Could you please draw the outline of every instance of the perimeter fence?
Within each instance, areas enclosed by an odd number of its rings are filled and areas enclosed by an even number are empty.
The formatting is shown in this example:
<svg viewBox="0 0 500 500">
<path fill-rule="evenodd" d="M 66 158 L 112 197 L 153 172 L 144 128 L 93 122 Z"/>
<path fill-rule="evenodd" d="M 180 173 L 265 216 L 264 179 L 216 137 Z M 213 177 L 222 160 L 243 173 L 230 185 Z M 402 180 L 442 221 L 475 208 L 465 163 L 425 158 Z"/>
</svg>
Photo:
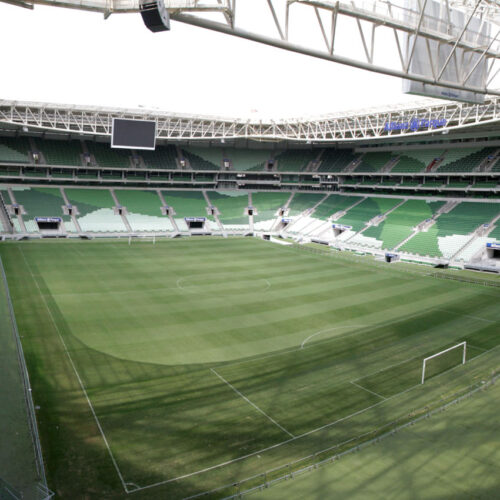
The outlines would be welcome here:
<svg viewBox="0 0 500 500">
<path fill-rule="evenodd" d="M 44 500 L 53 497 L 52 492 L 48 489 L 38 431 L 30 381 L 9 291 L 7 279 L 1 258 L 0 259 L 0 360 L 2 368 L 0 391 L 0 424 L 2 445 L 0 449 L 0 499 L 11 499 Z"/>
</svg>

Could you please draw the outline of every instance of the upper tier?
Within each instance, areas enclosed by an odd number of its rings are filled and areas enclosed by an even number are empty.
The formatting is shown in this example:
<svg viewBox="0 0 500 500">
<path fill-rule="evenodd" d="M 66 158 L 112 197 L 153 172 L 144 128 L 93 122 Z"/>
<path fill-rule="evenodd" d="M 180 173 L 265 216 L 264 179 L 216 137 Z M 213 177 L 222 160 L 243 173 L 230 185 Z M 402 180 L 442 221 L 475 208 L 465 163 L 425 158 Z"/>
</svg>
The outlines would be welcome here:
<svg viewBox="0 0 500 500">
<path fill-rule="evenodd" d="M 351 149 L 319 148 L 287 149 L 238 149 L 231 147 L 211 147 L 159 145 L 154 152 L 123 149 L 111 149 L 108 143 L 79 140 L 51 140 L 29 137 L 0 137 L 0 163 L 74 167 L 161 170 L 250 172 L 303 173 L 350 173 L 363 174 L 386 173 L 451 173 L 500 172 L 500 149 L 493 147 L 453 147 L 445 145 L 438 149 L 426 148 L 377 152 L 357 152 Z"/>
</svg>

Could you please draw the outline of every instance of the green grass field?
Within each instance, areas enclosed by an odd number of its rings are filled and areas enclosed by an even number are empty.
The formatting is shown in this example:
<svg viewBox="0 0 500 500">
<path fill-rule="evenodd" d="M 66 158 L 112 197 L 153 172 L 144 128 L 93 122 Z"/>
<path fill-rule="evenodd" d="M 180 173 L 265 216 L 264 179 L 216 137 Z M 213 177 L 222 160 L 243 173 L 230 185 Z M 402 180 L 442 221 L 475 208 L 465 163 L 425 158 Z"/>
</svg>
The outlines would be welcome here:
<svg viewBox="0 0 500 500">
<path fill-rule="evenodd" d="M 312 254 L 254 239 L 182 239 L 163 242 L 75 241 L 10 242 L 0 246 L 31 376 L 50 488 L 61 498 L 183 498 L 242 480 L 318 452 L 346 449 L 444 402 L 491 375 L 499 368 L 499 289 L 411 274 L 391 265 L 383 267 L 366 262 Z M 420 384 L 422 359 L 464 340 L 468 343 L 466 365 L 460 365 L 461 353 L 455 351 L 432 362 L 425 385 Z M 232 485 L 211 497 L 221 497 L 237 491 Z M 261 478 L 243 483 L 251 486 Z"/>
<path fill-rule="evenodd" d="M 500 405 L 500 384 L 496 383 L 486 391 L 482 391 L 428 420 L 422 421 L 375 445 L 345 457 L 333 465 L 328 465 L 296 477 L 293 481 L 282 482 L 251 497 L 257 500 L 322 500 L 330 498 L 354 500 L 372 500 L 455 499 L 477 499 L 490 500 L 498 497 L 500 489 L 500 447 L 497 442 L 500 431 L 498 412 Z"/>
</svg>

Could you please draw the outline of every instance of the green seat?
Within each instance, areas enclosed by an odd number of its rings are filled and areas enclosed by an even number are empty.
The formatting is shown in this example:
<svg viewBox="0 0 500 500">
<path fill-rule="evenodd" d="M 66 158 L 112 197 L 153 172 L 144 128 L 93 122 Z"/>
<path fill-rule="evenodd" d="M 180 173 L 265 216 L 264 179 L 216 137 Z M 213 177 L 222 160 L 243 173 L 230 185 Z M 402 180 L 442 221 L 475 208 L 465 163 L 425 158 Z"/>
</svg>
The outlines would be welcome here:
<svg viewBox="0 0 500 500">
<path fill-rule="evenodd" d="M 359 231 L 364 228 L 369 221 L 378 215 L 385 213 L 396 205 L 402 201 L 399 199 L 369 197 L 354 207 L 348 210 L 347 214 L 340 218 L 336 223 L 351 226 L 353 231 Z"/>
<path fill-rule="evenodd" d="M 224 226 L 236 226 L 240 225 L 247 226 L 249 225 L 249 216 L 245 213 L 249 203 L 248 195 L 246 192 L 234 191 L 209 191 L 207 194 L 210 200 L 211 204 L 217 208 L 219 212 L 218 218 Z"/>
<path fill-rule="evenodd" d="M 277 162 L 277 170 L 283 172 L 296 172 L 304 170 L 310 162 L 314 160 L 318 155 L 318 151 L 302 150 L 288 150 L 279 154 L 274 158 Z"/>
<path fill-rule="evenodd" d="M 70 141 L 62 140 L 46 140 L 38 141 L 47 164 L 52 165 L 82 166 L 81 158 L 82 152 L 81 142 L 74 140 Z"/>
<path fill-rule="evenodd" d="M 333 173 L 342 171 L 346 168 L 354 161 L 360 156 L 356 154 L 351 150 L 343 149 L 326 149 L 323 153 L 321 157 L 321 162 L 317 172 L 331 172 Z"/>
<path fill-rule="evenodd" d="M 372 226 L 363 232 L 363 236 L 374 238 L 383 242 L 383 248 L 392 249 L 411 235 L 413 228 L 422 222 L 432 217 L 444 204 L 444 202 L 435 202 L 429 203 L 423 200 L 409 200 L 389 214 L 384 221 L 377 226 Z"/>
<path fill-rule="evenodd" d="M 388 152 L 369 152 L 364 155 L 362 160 L 360 164 L 356 167 L 355 172 L 377 172 L 381 170 L 389 161 L 395 157 L 394 153 Z"/>
</svg>

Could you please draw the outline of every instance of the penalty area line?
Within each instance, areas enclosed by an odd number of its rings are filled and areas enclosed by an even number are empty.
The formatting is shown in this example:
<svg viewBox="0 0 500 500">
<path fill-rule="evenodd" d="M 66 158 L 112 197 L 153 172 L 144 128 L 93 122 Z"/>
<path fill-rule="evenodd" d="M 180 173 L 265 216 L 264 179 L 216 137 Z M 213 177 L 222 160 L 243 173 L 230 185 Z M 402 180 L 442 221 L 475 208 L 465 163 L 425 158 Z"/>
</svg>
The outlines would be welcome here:
<svg viewBox="0 0 500 500">
<path fill-rule="evenodd" d="M 374 404 L 359 410 L 353 413 L 299 435 L 247 454 L 209 467 L 173 478 L 143 486 L 129 492 L 130 493 L 153 488 L 207 472 L 219 468 L 238 462 L 257 455 L 280 447 L 301 438 L 315 433 L 322 430 L 333 426 L 339 423 L 377 407 L 384 403 L 384 402 L 395 398 L 422 386 L 420 383 L 419 383 Z"/>
<path fill-rule="evenodd" d="M 483 318 L 476 316 L 462 313 L 440 308 L 435 308 L 435 310 L 458 316 L 464 317 L 480 321 L 491 323 L 496 323 L 496 321 L 485 318 Z"/>
<path fill-rule="evenodd" d="M 339 423 L 377 407 L 382 404 L 387 400 L 393 399 L 418 387 L 422 387 L 421 384 L 417 384 L 399 393 L 389 397 L 374 404 L 359 410 L 349 415 L 340 418 L 324 425 L 278 443 L 271 445 L 267 447 L 230 460 L 194 472 L 141 487 L 129 493 L 133 493 L 136 491 L 144 490 L 153 488 L 176 481 L 184 479 L 241 461 L 251 457 L 280 447 L 301 438 L 333 426 Z"/>
<path fill-rule="evenodd" d="M 318 331 L 311 335 L 306 338 L 301 344 L 300 349 L 303 349 L 306 343 L 312 338 L 318 335 L 329 332 L 341 329 L 356 328 L 364 328 L 369 326 L 367 325 L 343 325 L 345 326 L 334 327 Z"/>
<path fill-rule="evenodd" d="M 129 490 L 126 483 L 115 459 L 96 413 L 94 409 L 82 380 L 78 372 L 64 340 L 60 332 L 60 330 L 49 307 L 44 294 L 43 294 L 36 278 L 26 258 L 22 248 L 18 247 L 34 282 L 42 299 L 61 342 L 79 383 L 81 389 L 85 397 L 95 421 L 109 454 L 111 459 L 125 492 L 128 494 Z"/>
<path fill-rule="evenodd" d="M 350 383 L 357 387 L 374 395 L 384 400 L 388 399 L 383 396 L 362 386 L 353 381 L 350 382 Z"/>
<path fill-rule="evenodd" d="M 466 345 L 468 349 L 469 347 L 475 349 L 480 350 L 484 352 L 488 352 L 488 350 L 481 347 L 476 346 L 471 344 L 467 342 Z"/>
<path fill-rule="evenodd" d="M 218 377 L 222 381 L 226 384 L 237 394 L 248 403 L 252 406 L 269 420 L 292 438 L 296 437 L 288 431 L 271 417 L 255 404 L 251 401 L 245 396 L 222 376 L 212 368 L 211 369 L 212 373 Z"/>
</svg>

